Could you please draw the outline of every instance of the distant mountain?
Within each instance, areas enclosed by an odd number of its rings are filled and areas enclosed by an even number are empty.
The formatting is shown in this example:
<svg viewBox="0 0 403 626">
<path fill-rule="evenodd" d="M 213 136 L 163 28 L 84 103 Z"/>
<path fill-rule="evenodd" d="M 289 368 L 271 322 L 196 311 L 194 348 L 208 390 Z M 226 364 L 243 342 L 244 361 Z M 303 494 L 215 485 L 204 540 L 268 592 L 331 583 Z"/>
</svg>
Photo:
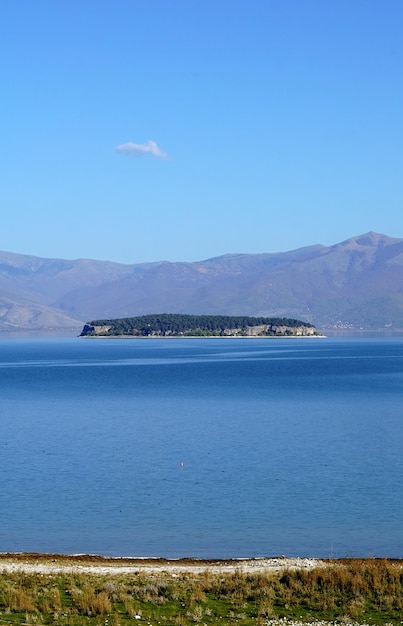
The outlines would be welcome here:
<svg viewBox="0 0 403 626">
<path fill-rule="evenodd" d="M 83 259 L 72 261 L 50 259 L 0 252 L 0 330 L 70 330 L 80 332 L 84 323 L 93 319 L 130 317 L 153 313 L 178 313 L 220 315 L 236 315 L 297 318 L 312 323 L 321 331 L 338 328 L 403 330 L 403 239 L 395 239 L 371 232 L 331 246 L 316 245 L 282 253 L 252 254 L 230 254 L 194 263 L 159 262 L 130 265 Z"/>
</svg>

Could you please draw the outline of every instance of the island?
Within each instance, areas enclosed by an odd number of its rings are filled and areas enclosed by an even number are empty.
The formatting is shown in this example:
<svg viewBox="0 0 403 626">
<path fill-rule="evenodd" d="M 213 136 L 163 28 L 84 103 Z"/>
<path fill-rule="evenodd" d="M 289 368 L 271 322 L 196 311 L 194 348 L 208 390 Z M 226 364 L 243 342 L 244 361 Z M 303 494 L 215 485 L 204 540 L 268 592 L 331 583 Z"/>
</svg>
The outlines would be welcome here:
<svg viewBox="0 0 403 626">
<path fill-rule="evenodd" d="M 294 336 L 303 337 L 320 335 L 312 324 L 297 319 L 241 316 L 172 314 L 166 313 L 114 319 L 94 320 L 86 323 L 80 335 L 82 337 L 118 337 L 209 337 L 213 336 L 228 337 L 283 337 Z"/>
</svg>

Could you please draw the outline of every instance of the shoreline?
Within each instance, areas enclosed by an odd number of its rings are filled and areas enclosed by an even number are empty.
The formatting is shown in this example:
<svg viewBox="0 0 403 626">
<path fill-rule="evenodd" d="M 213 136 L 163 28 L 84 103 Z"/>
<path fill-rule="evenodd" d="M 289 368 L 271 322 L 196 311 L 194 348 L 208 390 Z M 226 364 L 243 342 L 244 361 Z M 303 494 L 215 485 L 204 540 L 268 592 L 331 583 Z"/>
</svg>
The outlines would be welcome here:
<svg viewBox="0 0 403 626">
<path fill-rule="evenodd" d="M 240 572 L 248 573 L 277 572 L 287 569 L 301 569 L 308 570 L 316 567 L 329 565 L 329 560 L 314 558 L 300 558 L 274 557 L 219 559 L 206 559 L 188 558 L 168 559 L 157 557 L 106 557 L 98 555 L 75 554 L 71 555 L 32 553 L 25 553 L 0 553 L 0 571 L 49 574 L 66 573 L 83 573 L 103 575 L 114 575 L 136 573 L 170 573 L 174 575 L 181 573 L 193 573 L 198 574 L 208 571 L 212 573 L 227 573 Z"/>
<path fill-rule="evenodd" d="M 77 573 L 101 575 L 112 575 L 145 573 L 150 574 L 167 573 L 175 576 L 179 574 L 188 573 L 198 574 L 206 572 L 223 574 L 236 572 L 249 574 L 254 573 L 258 574 L 266 572 L 277 573 L 286 570 L 303 570 L 308 571 L 320 567 L 328 567 L 350 561 L 383 560 L 374 558 L 340 559 L 324 559 L 304 557 L 288 557 L 282 556 L 276 557 L 217 559 L 206 559 L 188 558 L 168 559 L 157 557 L 109 557 L 81 554 L 67 555 L 40 553 L 22 553 L 0 553 L 0 572 L 15 573 L 36 573 L 49 575 L 63 573 Z M 403 559 L 387 559 L 385 560 L 399 564 L 403 567 Z"/>
<path fill-rule="evenodd" d="M 188 335 L 165 335 L 167 336 L 159 335 L 140 336 L 132 335 L 78 335 L 77 338 L 83 339 L 133 339 L 137 340 L 168 339 L 308 339 L 327 338 L 327 336 L 323 334 L 317 334 L 315 335 L 210 335 L 206 336 Z"/>
</svg>

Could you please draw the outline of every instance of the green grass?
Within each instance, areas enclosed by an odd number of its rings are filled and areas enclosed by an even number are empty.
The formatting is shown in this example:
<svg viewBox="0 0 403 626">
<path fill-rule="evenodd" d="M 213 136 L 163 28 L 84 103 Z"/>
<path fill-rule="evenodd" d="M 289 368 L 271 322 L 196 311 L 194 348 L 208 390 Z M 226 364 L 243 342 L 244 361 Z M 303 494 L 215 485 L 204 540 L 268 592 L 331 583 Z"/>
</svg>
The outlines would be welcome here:
<svg viewBox="0 0 403 626">
<path fill-rule="evenodd" d="M 140 573 L 111 575 L 71 574 L 6 573 L 0 569 L 0 624 L 47 624 L 73 626 L 113 626 L 133 624 L 188 626 L 192 624 L 211 625 L 264 625 L 275 619 L 286 618 L 304 622 L 312 622 L 317 620 L 336 621 L 342 624 L 352 623 L 373 624 L 403 624 L 403 568 L 401 563 L 384 560 L 367 559 L 338 561 L 309 571 L 304 570 L 249 574 L 240 572 L 214 574 L 208 571 L 201 574 L 177 574 L 167 571 L 149 574 Z"/>
</svg>

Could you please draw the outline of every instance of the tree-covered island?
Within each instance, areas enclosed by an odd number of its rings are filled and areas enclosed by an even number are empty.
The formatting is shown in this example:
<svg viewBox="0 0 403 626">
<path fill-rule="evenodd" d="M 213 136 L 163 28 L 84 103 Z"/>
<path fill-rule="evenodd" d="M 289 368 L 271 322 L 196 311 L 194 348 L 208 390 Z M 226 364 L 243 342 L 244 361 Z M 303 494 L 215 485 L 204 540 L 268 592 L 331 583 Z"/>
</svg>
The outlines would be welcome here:
<svg viewBox="0 0 403 626">
<path fill-rule="evenodd" d="M 208 315 L 167 314 L 165 313 L 126 318 L 94 320 L 85 324 L 80 336 L 98 336 L 175 337 L 243 336 L 314 336 L 319 334 L 313 325 L 296 319 L 238 316 Z"/>
</svg>

